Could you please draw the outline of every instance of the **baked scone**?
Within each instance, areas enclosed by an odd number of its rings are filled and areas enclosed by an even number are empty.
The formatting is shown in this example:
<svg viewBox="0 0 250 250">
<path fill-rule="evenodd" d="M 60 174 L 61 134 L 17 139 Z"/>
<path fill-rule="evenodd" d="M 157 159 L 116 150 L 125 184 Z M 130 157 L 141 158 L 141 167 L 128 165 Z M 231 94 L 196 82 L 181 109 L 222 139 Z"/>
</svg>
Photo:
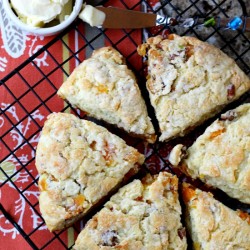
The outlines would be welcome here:
<svg viewBox="0 0 250 250">
<path fill-rule="evenodd" d="M 184 182 L 182 192 L 184 201 L 186 208 L 186 220 L 187 228 L 193 242 L 193 249 L 198 250 L 250 250 L 250 215 L 241 211 L 235 211 L 230 209 L 220 202 L 213 198 L 212 193 L 204 192 L 185 183 Z"/>
<path fill-rule="evenodd" d="M 250 89 L 250 80 L 237 65 L 234 60 L 230 58 L 216 47 L 192 37 L 181 37 L 177 35 L 170 35 L 168 39 L 164 39 L 160 36 L 149 38 L 146 43 L 138 46 L 138 53 L 143 56 L 147 55 L 148 61 L 148 73 L 146 85 L 150 96 L 151 103 L 154 108 L 161 132 L 160 141 L 166 141 L 172 138 L 185 135 L 186 133 L 210 117 L 221 111 L 224 106 L 240 97 L 243 93 Z"/>
<path fill-rule="evenodd" d="M 180 145 L 177 145 L 170 154 L 169 161 L 174 165 L 178 165 L 181 170 L 194 178 L 199 178 L 206 183 L 222 190 L 230 196 L 234 198 L 238 199 L 242 202 L 250 204 L 250 103 L 240 106 L 221 115 L 221 118 L 212 123 L 206 130 L 194 143 L 191 147 L 187 149 L 187 158 L 178 163 L 178 161 L 183 157 L 178 156 L 182 154 Z"/>
<path fill-rule="evenodd" d="M 136 180 L 121 188 L 105 205 L 103 209 L 92 218 L 78 236 L 74 248 L 76 250 L 93 250 L 104 249 L 109 250 L 114 249 L 125 250 L 160 250 L 175 249 L 179 250 L 187 248 L 185 228 L 181 224 L 180 219 L 181 209 L 178 198 L 178 178 L 166 172 L 162 172 L 156 176 L 147 175 L 142 181 Z"/>
<path fill-rule="evenodd" d="M 39 184 L 39 188 L 41 192 L 39 199 L 40 209 L 47 226 L 50 231 L 59 230 L 69 226 L 82 217 L 96 204 L 123 180 L 124 176 L 132 175 L 136 173 L 144 160 L 144 156 L 135 149 L 129 146 L 120 138 L 114 135 L 104 128 L 86 120 L 82 120 L 71 114 L 61 113 L 55 113 L 48 116 L 48 120 L 46 121 L 37 147 L 36 156 L 36 166 L 40 175 Z"/>
<path fill-rule="evenodd" d="M 58 90 L 58 94 L 61 98 L 66 99 L 71 103 L 87 113 L 91 116 L 105 121 L 108 123 L 115 125 L 131 134 L 145 139 L 151 143 L 155 142 L 156 138 L 155 132 L 151 120 L 148 115 L 146 106 L 137 83 L 135 76 L 132 71 L 128 69 L 124 58 L 118 51 L 111 47 L 104 47 L 94 51 L 91 57 L 80 64 Z"/>
</svg>

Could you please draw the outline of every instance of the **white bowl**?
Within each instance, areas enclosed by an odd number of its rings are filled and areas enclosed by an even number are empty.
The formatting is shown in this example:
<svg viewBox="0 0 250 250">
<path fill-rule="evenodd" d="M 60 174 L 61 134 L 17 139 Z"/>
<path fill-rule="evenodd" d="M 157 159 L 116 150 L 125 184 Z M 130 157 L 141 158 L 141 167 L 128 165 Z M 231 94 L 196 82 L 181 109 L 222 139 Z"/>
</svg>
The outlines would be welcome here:
<svg viewBox="0 0 250 250">
<path fill-rule="evenodd" d="M 56 34 L 63 30 L 71 24 L 77 17 L 81 10 L 83 2 L 83 0 L 75 0 L 75 4 L 74 4 L 72 12 L 69 16 L 69 17 L 59 24 L 51 27 L 47 27 L 43 28 L 35 27 L 30 26 L 22 22 L 16 15 L 13 11 L 10 4 L 9 0 L 3 0 L 3 8 L 5 9 L 6 13 L 16 26 L 20 28 L 28 33 L 33 35 L 48 36 Z"/>
</svg>

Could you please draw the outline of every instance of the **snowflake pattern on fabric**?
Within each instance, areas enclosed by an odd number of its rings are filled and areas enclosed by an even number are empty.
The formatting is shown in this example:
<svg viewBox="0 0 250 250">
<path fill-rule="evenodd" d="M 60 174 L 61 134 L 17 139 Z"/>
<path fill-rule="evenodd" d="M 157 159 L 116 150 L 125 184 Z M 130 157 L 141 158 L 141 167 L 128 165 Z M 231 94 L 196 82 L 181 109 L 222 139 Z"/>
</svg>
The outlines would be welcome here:
<svg viewBox="0 0 250 250">
<path fill-rule="evenodd" d="M 31 177 L 24 171 L 17 171 L 21 164 L 26 165 L 34 156 L 34 151 L 28 148 L 29 145 L 24 141 L 24 137 L 25 137 L 30 127 L 32 119 L 41 121 L 45 118 L 38 109 L 28 117 L 27 122 L 20 122 L 20 119 L 15 107 L 14 105 L 9 108 L 9 104 L 5 103 L 0 103 L 1 109 L 6 110 L 5 112 L 9 113 L 9 117 L 12 117 L 15 122 L 19 123 L 16 130 L 14 128 L 9 132 L 11 141 L 13 142 L 13 153 L 15 154 L 17 148 L 21 147 L 25 154 L 21 154 L 16 157 L 15 158 L 13 154 L 6 158 L 0 165 L 7 175 L 11 176 L 15 174 L 14 178 L 12 178 L 13 182 L 18 184 L 20 190 L 22 190 L 24 184 L 30 181 L 29 178 Z M 13 203 L 14 207 L 15 215 L 18 219 L 17 223 L 23 228 L 23 221 L 26 208 L 26 202 L 22 196 L 18 196 L 20 197 Z M 3 215 L 0 215 L 0 221 L 4 220 L 4 222 L 0 224 L 0 230 L 4 236 L 8 234 L 12 234 L 12 239 L 15 239 L 18 233 L 18 231 L 13 227 L 9 227 L 9 222 L 5 219 Z M 40 218 L 37 216 L 33 210 L 31 210 L 32 214 L 31 217 L 33 221 L 33 228 L 36 228 L 41 222 Z M 37 200 L 39 192 L 37 191 L 25 191 L 23 196 L 34 196 Z M 34 136 L 29 140 L 29 144 L 34 145 L 38 144 L 39 136 L 40 134 Z M 5 119 L 1 116 L 0 123 L 0 130 L 5 124 Z M 3 183 L 6 179 L 6 175 L 5 177 L 1 171 L 0 179 L 0 183 Z M 7 182 L 10 189 L 16 189 L 11 182 Z M 0 197 L 3 197 L 5 194 L 0 191 Z M 38 229 L 42 231 L 45 227 L 43 226 Z M 30 172 L 32 175 L 32 170 Z"/>
</svg>

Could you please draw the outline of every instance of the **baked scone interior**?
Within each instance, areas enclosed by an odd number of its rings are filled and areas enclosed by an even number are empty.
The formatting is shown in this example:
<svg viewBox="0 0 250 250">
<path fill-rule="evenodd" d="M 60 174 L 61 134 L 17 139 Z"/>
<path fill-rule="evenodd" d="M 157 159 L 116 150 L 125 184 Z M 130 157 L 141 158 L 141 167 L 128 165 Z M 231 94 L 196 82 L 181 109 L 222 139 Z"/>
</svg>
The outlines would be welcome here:
<svg viewBox="0 0 250 250">
<path fill-rule="evenodd" d="M 193 37 L 181 37 L 172 33 L 167 39 L 163 39 L 161 36 L 151 37 L 146 42 L 138 47 L 139 54 L 143 56 L 147 56 L 148 70 L 147 82 L 146 84 L 150 97 L 151 103 L 154 108 L 161 132 L 160 141 L 167 141 L 175 137 L 183 136 L 195 127 L 222 110 L 225 105 L 240 97 L 244 93 L 250 89 L 250 80 L 238 66 L 234 60 L 230 58 L 220 50 L 212 45 L 201 41 Z"/>
<path fill-rule="evenodd" d="M 147 112 L 147 108 L 138 86 L 136 78 L 133 72 L 129 70 L 122 55 L 118 51 L 111 47 L 103 47 L 93 52 L 92 56 L 88 59 L 84 60 L 73 72 L 69 77 L 62 85 L 58 91 L 58 94 L 61 98 L 66 99 L 75 106 L 86 112 L 91 116 L 105 121 L 111 124 L 113 124 L 126 131 L 132 135 L 144 138 L 151 143 L 155 142 L 156 138 L 154 128 Z"/>
<path fill-rule="evenodd" d="M 248 214 L 241 211 L 236 211 L 232 210 L 213 198 L 212 194 L 207 192 L 202 191 L 184 182 L 182 190 L 183 197 L 186 207 L 186 222 L 188 230 L 193 242 L 193 249 L 216 249 L 220 250 L 229 249 L 242 249 L 246 250 L 250 249 L 250 217 Z"/>
<path fill-rule="evenodd" d="M 148 250 L 153 249 L 187 249 L 185 230 L 180 221 L 181 209 L 178 198 L 178 181 L 177 177 L 165 172 L 161 172 L 158 176 L 147 175 L 142 181 L 136 180 L 123 187 L 106 203 L 104 208 L 89 221 L 86 226 L 78 236 L 75 246 L 75 250 L 82 249 L 136 249 L 140 250 L 144 249 Z"/>
<path fill-rule="evenodd" d="M 169 159 L 172 164 L 177 166 L 184 172 L 194 178 L 198 178 L 211 186 L 219 188 L 231 197 L 239 200 L 244 203 L 250 204 L 250 137 L 250 103 L 240 105 L 240 106 L 221 115 L 221 117 L 212 123 L 201 136 L 199 136 L 192 146 L 187 149 L 185 159 L 181 160 L 182 149 L 181 145 L 177 145 L 170 154 Z"/>
<path fill-rule="evenodd" d="M 36 156 L 36 165 L 40 175 L 39 186 L 41 193 L 39 198 L 40 208 L 44 219 L 49 229 L 53 231 L 61 229 L 71 224 L 85 214 L 94 205 L 104 197 L 123 180 L 124 176 L 130 173 L 135 174 L 144 160 L 144 156 L 135 149 L 127 145 L 123 140 L 107 131 L 106 129 L 97 125 L 92 122 L 80 119 L 71 114 L 60 113 L 50 115 L 45 123 L 37 149 Z"/>
</svg>

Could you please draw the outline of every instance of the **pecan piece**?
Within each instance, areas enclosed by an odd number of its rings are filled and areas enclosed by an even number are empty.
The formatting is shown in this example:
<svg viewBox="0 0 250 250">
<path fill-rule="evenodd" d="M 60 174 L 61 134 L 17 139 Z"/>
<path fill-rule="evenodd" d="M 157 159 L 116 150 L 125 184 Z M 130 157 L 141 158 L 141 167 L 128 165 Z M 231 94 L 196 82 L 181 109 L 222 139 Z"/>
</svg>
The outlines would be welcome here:
<svg viewBox="0 0 250 250">
<path fill-rule="evenodd" d="M 235 90 L 235 85 L 231 84 L 227 86 L 227 98 L 228 100 L 232 100 L 235 96 L 236 88 Z"/>
<path fill-rule="evenodd" d="M 152 201 L 147 199 L 146 202 L 147 204 L 151 205 L 152 203 Z"/>
<path fill-rule="evenodd" d="M 96 150 L 96 141 L 92 141 L 90 145 L 90 147 L 92 150 Z"/>
<path fill-rule="evenodd" d="M 178 230 L 178 235 L 180 238 L 181 239 L 185 238 L 186 236 L 186 232 L 185 228 L 181 228 L 179 229 Z"/>
<path fill-rule="evenodd" d="M 141 196 L 138 197 L 133 200 L 141 202 L 143 201 L 143 197 Z"/>
<path fill-rule="evenodd" d="M 221 115 L 220 120 L 224 121 L 227 120 L 231 121 L 235 119 L 237 117 L 237 113 L 235 111 L 231 110 L 230 110 L 225 113 Z"/>
<path fill-rule="evenodd" d="M 159 43 L 155 45 L 156 48 L 160 50 L 163 50 L 162 47 L 161 43 Z"/>
</svg>

